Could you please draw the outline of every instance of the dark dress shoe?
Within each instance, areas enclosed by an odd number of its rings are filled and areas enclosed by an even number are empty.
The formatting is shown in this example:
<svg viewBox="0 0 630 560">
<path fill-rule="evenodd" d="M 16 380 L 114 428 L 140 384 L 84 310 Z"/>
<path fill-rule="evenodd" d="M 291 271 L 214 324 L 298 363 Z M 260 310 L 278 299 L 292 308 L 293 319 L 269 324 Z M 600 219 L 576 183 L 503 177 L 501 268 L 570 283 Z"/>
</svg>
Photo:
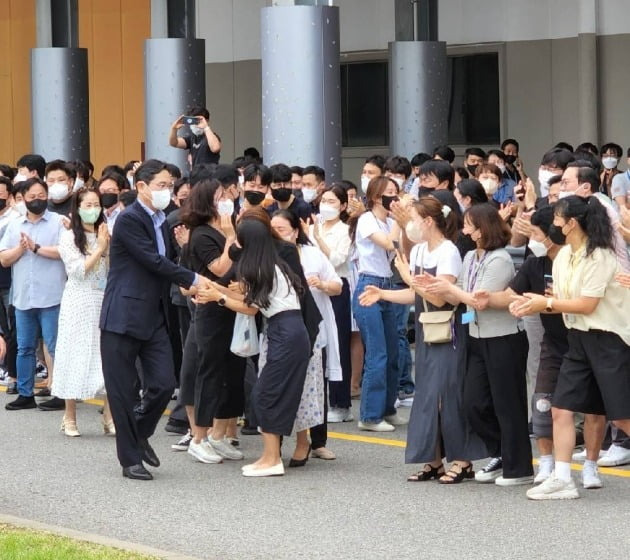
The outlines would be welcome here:
<svg viewBox="0 0 630 560">
<path fill-rule="evenodd" d="M 47 387 L 41 389 L 34 395 L 37 397 L 50 397 L 51 395 L 50 389 Z"/>
<path fill-rule="evenodd" d="M 137 480 L 154 480 L 152 475 L 142 464 L 139 464 L 128 467 L 123 467 L 122 472 L 124 477 Z"/>
<path fill-rule="evenodd" d="M 61 399 L 57 397 L 53 397 L 52 399 L 42 402 L 38 406 L 39 409 L 45 411 L 54 411 L 61 410 L 65 409 L 65 400 Z"/>
<path fill-rule="evenodd" d="M 140 446 L 142 450 L 142 460 L 149 465 L 153 467 L 160 467 L 160 461 L 155 452 L 147 440 L 140 440 Z"/>
<path fill-rule="evenodd" d="M 11 382 L 7 387 L 6 394 L 18 394 L 17 383 L 18 382 Z"/>
<path fill-rule="evenodd" d="M 167 432 L 180 435 L 185 435 L 189 428 L 188 422 L 184 422 L 175 420 L 169 420 L 166 424 L 164 429 Z"/>
<path fill-rule="evenodd" d="M 10 411 L 15 410 L 19 410 L 32 409 L 37 408 L 37 404 L 33 396 L 27 397 L 21 395 L 13 401 L 6 404 L 5 409 Z"/>
<path fill-rule="evenodd" d="M 292 457 L 290 460 L 289 465 L 290 468 L 302 467 L 306 465 L 312 449 L 311 445 L 309 443 L 308 451 L 305 458 L 303 459 L 296 459 Z"/>
</svg>

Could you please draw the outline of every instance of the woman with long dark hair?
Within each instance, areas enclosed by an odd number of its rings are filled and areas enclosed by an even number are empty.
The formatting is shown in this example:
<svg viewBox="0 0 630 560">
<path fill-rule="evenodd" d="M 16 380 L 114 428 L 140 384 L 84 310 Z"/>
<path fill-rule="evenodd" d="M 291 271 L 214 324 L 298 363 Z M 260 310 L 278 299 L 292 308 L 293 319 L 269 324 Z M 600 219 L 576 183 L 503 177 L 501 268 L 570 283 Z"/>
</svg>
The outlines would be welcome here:
<svg viewBox="0 0 630 560">
<path fill-rule="evenodd" d="M 65 414 L 60 428 L 67 436 L 74 437 L 80 436 L 76 422 L 76 400 L 90 399 L 105 388 L 101 362 L 99 321 L 108 269 L 107 256 L 109 237 L 107 225 L 104 221 L 99 193 L 83 187 L 73 195 L 71 209 L 71 228 L 61 233 L 59 241 L 59 252 L 66 269 L 68 279 L 64 289 L 60 308 L 55 359 L 55 373 L 51 390 L 52 394 L 66 401 Z M 106 400 L 103 418 L 103 432 L 114 436 L 115 430 Z"/>
<path fill-rule="evenodd" d="M 340 379 L 341 375 L 337 327 L 331 301 L 331 296 L 340 294 L 342 284 L 332 265 L 322 251 L 312 245 L 302 228 L 299 218 L 291 212 L 279 209 L 272 218 L 272 227 L 284 240 L 296 246 L 309 289 L 323 318 L 308 367 L 301 400 L 296 419 L 295 428 L 297 435 L 296 449 L 289 466 L 304 466 L 312 448 L 314 456 L 330 459 L 336 459 L 334 453 L 326 448 L 327 440 L 327 402 L 326 380 L 331 378 Z M 307 429 L 311 430 L 311 446 L 308 441 Z"/>
<path fill-rule="evenodd" d="M 214 301 L 195 307 L 194 334 L 198 352 L 197 372 L 193 380 L 187 374 L 183 380 L 183 401 L 187 408 L 193 438 L 188 447 L 188 453 L 202 463 L 218 463 L 223 459 L 238 460 L 243 458 L 243 454 L 225 439 L 230 422 L 242 414 L 244 407 L 244 390 L 245 360 L 230 351 L 233 330 L 236 314 L 232 311 Z M 225 190 L 217 180 L 205 180 L 196 184 L 182 210 L 181 220 L 190 229 L 190 240 L 183 250 L 182 261 L 193 271 L 225 286 L 234 278 L 233 263 L 229 255 L 229 249 L 235 239 L 235 233 L 231 218 L 233 210 L 232 202 Z"/>
<path fill-rule="evenodd" d="M 237 264 L 237 278 L 241 287 L 242 294 L 222 292 L 216 285 L 199 289 L 196 299 L 200 303 L 214 302 L 235 312 L 253 315 L 260 311 L 267 322 L 266 331 L 268 341 L 267 360 L 252 391 L 252 399 L 257 421 L 263 437 L 263 454 L 254 464 L 243 466 L 243 475 L 249 477 L 279 476 L 285 473 L 280 454 L 280 436 L 291 434 L 302 393 L 311 347 L 308 334 L 300 308 L 299 294 L 304 290 L 299 278 L 278 255 L 275 241 L 267 225 L 256 219 L 241 220 L 237 227 L 237 242 L 242 250 Z"/>
<path fill-rule="evenodd" d="M 594 197 L 568 196 L 554 205 L 554 220 L 548 236 L 556 244 L 566 244 L 558 253 L 553 264 L 553 297 L 527 293 L 509 309 L 518 317 L 539 312 L 561 313 L 568 332 L 568 352 L 564 355 L 552 401 L 553 435 L 555 462 L 554 472 L 541 485 L 527 491 L 527 497 L 534 500 L 567 499 L 578 498 L 579 494 L 571 476 L 570 465 L 575 439 L 574 412 L 582 412 L 590 416 L 591 429 L 585 431 L 587 455 L 582 474 L 583 488 L 600 488 L 602 483 L 597 471 L 597 460 L 604 434 L 606 417 L 626 433 L 630 433 L 630 328 L 628 322 L 630 311 L 630 298 L 615 276 L 620 269 L 614 250 L 612 225 L 605 207 Z"/>
</svg>

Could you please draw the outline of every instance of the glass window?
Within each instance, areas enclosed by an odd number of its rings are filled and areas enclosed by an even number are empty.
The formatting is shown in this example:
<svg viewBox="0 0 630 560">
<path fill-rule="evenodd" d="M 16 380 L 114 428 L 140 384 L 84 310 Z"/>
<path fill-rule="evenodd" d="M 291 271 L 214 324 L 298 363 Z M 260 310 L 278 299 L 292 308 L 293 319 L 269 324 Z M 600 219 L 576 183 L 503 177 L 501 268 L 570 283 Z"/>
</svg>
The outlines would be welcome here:
<svg viewBox="0 0 630 560">
<path fill-rule="evenodd" d="M 448 136 L 449 144 L 460 145 L 498 144 L 500 140 L 500 115 L 498 53 L 486 53 L 464 56 L 448 56 L 449 101 Z"/>
<path fill-rule="evenodd" d="M 381 62 L 353 63 L 341 64 L 341 101 L 342 123 L 342 145 L 346 147 L 385 146 L 389 145 L 388 112 L 388 70 L 386 60 Z"/>
</svg>

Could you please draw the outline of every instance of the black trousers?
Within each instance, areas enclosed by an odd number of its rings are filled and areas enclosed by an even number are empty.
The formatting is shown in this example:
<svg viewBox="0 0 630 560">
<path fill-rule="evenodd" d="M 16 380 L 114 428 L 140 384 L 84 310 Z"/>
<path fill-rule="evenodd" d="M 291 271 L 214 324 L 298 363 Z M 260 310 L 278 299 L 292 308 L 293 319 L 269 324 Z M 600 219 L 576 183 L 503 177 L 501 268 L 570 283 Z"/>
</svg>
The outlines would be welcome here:
<svg viewBox="0 0 630 560">
<path fill-rule="evenodd" d="M 167 303 L 167 310 L 169 318 L 169 328 L 168 333 L 173 356 L 174 368 L 177 383 L 179 386 L 179 378 L 182 360 L 183 346 L 183 340 L 181 337 L 179 321 L 179 307 L 173 304 L 170 300 Z"/>
<path fill-rule="evenodd" d="M 351 377 L 352 373 L 351 366 L 350 339 L 351 341 L 351 298 L 350 291 L 347 279 L 342 278 L 343 285 L 341 294 L 330 298 L 333 307 L 338 333 L 340 360 L 342 371 L 342 381 L 329 381 L 329 388 L 330 406 L 334 407 L 347 409 L 351 407 Z"/>
<path fill-rule="evenodd" d="M 17 337 L 15 325 L 15 309 L 12 305 L 4 306 L 5 295 L 9 292 L 10 288 L 0 290 L 0 325 L 2 328 L 6 344 L 6 354 L 4 362 L 5 368 L 11 378 L 16 379 L 17 377 L 16 361 L 17 355 Z"/>
<path fill-rule="evenodd" d="M 130 336 L 101 330 L 101 348 L 103 371 L 107 395 L 116 429 L 116 442 L 118 458 L 122 468 L 142 463 L 142 452 L 140 446 L 140 441 L 151 437 L 161 416 L 169 402 L 175 386 L 172 353 L 168 333 L 163 319 L 148 341 L 140 340 Z M 143 373 L 143 394 L 142 407 L 134 412 L 135 389 L 137 377 L 136 358 L 141 362 Z"/>
<path fill-rule="evenodd" d="M 210 303 L 196 308 L 194 333 L 198 351 L 198 364 L 195 381 L 194 398 L 195 424 L 202 427 L 212 426 L 213 417 L 224 419 L 240 416 L 244 408 L 244 393 L 243 382 L 245 374 L 245 359 L 234 355 L 230 350 L 235 318 L 235 313 L 215 303 Z"/>
<path fill-rule="evenodd" d="M 325 375 L 327 359 L 326 348 L 322 348 L 322 360 L 324 380 L 324 421 L 322 424 L 312 427 L 309 431 L 311 439 L 311 446 L 313 450 L 326 446 L 327 442 L 327 425 L 328 403 L 328 398 L 327 381 Z"/>
<path fill-rule="evenodd" d="M 528 411 L 526 377 L 526 369 L 528 344 L 525 331 L 516 334 L 482 339 L 468 336 L 467 368 L 464 385 L 464 408 L 472 428 L 479 435 L 486 445 L 490 456 L 503 458 L 503 475 L 508 479 L 533 475 L 531 444 L 528 431 Z"/>
</svg>

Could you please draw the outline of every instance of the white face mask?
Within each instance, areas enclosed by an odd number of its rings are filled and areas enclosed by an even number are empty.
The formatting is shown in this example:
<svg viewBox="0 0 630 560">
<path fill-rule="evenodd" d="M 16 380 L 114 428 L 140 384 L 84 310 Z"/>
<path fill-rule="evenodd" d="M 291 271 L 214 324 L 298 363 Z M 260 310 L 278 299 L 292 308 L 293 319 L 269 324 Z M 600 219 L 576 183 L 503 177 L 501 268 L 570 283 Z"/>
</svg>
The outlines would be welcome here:
<svg viewBox="0 0 630 560">
<path fill-rule="evenodd" d="M 496 180 L 492 179 L 484 179 L 480 180 L 480 182 L 484 188 L 484 189 L 489 197 L 490 196 L 494 195 L 498 188 L 498 183 Z"/>
<path fill-rule="evenodd" d="M 134 175 L 130 174 L 127 175 L 127 180 L 131 187 L 133 188 L 134 186 Z"/>
<path fill-rule="evenodd" d="M 569 191 L 560 191 L 558 194 L 558 199 L 560 200 L 566 198 L 566 197 L 574 195 L 576 193 Z"/>
<path fill-rule="evenodd" d="M 84 182 L 83 179 L 77 177 L 75 180 L 73 188 L 73 192 L 75 192 L 82 188 L 84 186 Z"/>
<path fill-rule="evenodd" d="M 547 255 L 547 248 L 543 243 L 533 239 L 530 239 L 528 246 L 529 248 L 536 257 L 543 257 Z"/>
<path fill-rule="evenodd" d="M 316 199 L 317 197 L 317 191 L 318 190 L 314 189 L 303 188 L 302 191 L 303 200 L 308 203 Z"/>
<path fill-rule="evenodd" d="M 24 201 L 20 201 L 22 202 L 16 203 L 14 207 L 17 212 L 22 216 L 26 215 L 27 209 Z"/>
<path fill-rule="evenodd" d="M 405 228 L 405 232 L 409 240 L 415 243 L 420 243 L 424 240 L 424 236 L 422 231 L 413 220 L 408 222 Z"/>
<path fill-rule="evenodd" d="M 153 206 L 156 210 L 164 210 L 169 204 L 171 200 L 171 194 L 169 189 L 165 189 L 157 191 L 151 190 L 151 202 Z"/>
<path fill-rule="evenodd" d="M 234 203 L 232 199 L 228 199 L 218 201 L 217 210 L 220 216 L 231 216 L 234 212 Z"/>
<path fill-rule="evenodd" d="M 19 173 L 15 175 L 13 182 L 15 184 L 19 182 L 22 182 L 27 180 L 27 177 L 23 174 Z"/>
<path fill-rule="evenodd" d="M 67 197 L 68 193 L 68 187 L 67 183 L 55 183 L 49 187 L 49 197 L 54 201 L 60 201 Z"/>
<path fill-rule="evenodd" d="M 541 190 L 548 191 L 549 185 L 549 180 L 556 175 L 552 172 L 544 169 L 539 169 L 538 178 Z"/>
<path fill-rule="evenodd" d="M 400 178 L 393 178 L 394 182 L 395 181 L 399 188 L 399 190 L 401 190 L 404 183 L 404 180 Z"/>
<path fill-rule="evenodd" d="M 330 205 L 322 203 L 319 208 L 320 215 L 324 221 L 328 221 L 336 219 L 340 214 L 340 210 Z"/>
<path fill-rule="evenodd" d="M 239 186 L 245 185 L 244 184 L 245 180 L 243 175 L 239 175 L 238 178 L 238 182 Z"/>
<path fill-rule="evenodd" d="M 370 181 L 370 179 L 368 176 L 362 175 L 361 178 L 361 189 L 364 194 L 367 190 L 368 185 Z"/>
<path fill-rule="evenodd" d="M 203 133 L 203 129 L 195 125 L 191 125 L 190 128 L 192 133 L 196 136 L 201 136 Z"/>
<path fill-rule="evenodd" d="M 497 166 L 503 174 L 505 172 L 506 168 L 505 164 L 497 164 Z"/>
<path fill-rule="evenodd" d="M 614 157 L 605 157 L 602 159 L 602 163 L 606 169 L 612 169 L 616 168 L 618 163 L 618 159 Z"/>
</svg>

